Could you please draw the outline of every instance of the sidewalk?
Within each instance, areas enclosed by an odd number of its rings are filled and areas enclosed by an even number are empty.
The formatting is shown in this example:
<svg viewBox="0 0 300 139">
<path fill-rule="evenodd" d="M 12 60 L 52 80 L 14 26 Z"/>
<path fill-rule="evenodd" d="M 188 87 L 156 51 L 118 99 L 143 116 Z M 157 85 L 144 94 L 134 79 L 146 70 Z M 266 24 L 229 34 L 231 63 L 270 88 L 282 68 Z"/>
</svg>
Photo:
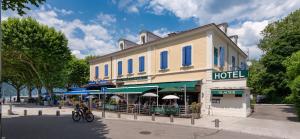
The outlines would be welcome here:
<svg viewBox="0 0 300 139">
<path fill-rule="evenodd" d="M 174 118 L 174 122 L 171 123 L 169 117 L 161 117 L 155 116 L 155 123 L 173 124 L 185 126 L 191 126 L 198 127 L 211 128 L 215 129 L 213 120 L 217 118 L 221 120 L 219 129 L 245 133 L 266 136 L 274 137 L 295 139 L 300 137 L 300 122 L 290 122 L 270 120 L 259 119 L 249 118 L 233 117 L 215 116 L 204 116 L 200 119 L 195 119 L 195 125 L 191 125 L 191 119 L 181 118 Z M 70 115 L 73 109 L 64 107 L 63 109 L 59 109 L 56 107 L 50 107 L 36 106 L 39 108 L 22 106 L 13 106 L 13 113 L 18 114 L 12 116 L 22 116 L 24 112 L 24 109 L 26 109 L 28 115 L 37 115 L 39 110 L 43 110 L 43 115 L 55 115 L 57 110 L 60 110 L 61 115 Z M 105 112 L 105 119 L 128 120 L 146 122 L 153 122 L 151 119 L 151 116 L 144 116 L 138 115 L 137 120 L 134 120 L 134 116 L 131 114 L 121 114 L 121 118 L 117 118 L 117 113 Z M 8 105 L 3 105 L 3 117 L 6 118 L 12 117 L 11 115 L 7 115 L 7 111 L 9 107 Z M 101 118 L 102 112 L 98 111 L 93 111 L 94 115 Z"/>
</svg>

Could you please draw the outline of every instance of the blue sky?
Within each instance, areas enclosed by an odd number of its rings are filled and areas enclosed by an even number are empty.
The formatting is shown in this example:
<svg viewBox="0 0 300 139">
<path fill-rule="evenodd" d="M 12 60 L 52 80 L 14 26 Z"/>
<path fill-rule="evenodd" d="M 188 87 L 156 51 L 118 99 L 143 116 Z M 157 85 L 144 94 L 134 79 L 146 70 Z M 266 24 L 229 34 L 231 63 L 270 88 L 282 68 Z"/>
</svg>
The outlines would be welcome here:
<svg viewBox="0 0 300 139">
<path fill-rule="evenodd" d="M 300 1 L 296 0 L 228 0 L 224 1 L 216 0 L 47 0 L 45 4 L 37 8 L 34 7 L 31 11 L 27 11 L 27 16 L 33 17 L 42 23 L 54 27 L 58 30 L 64 32 L 69 41 L 69 46 L 73 54 L 80 58 L 89 55 L 102 55 L 118 50 L 116 43 L 119 38 L 125 38 L 138 43 L 137 36 L 140 30 L 146 30 L 151 31 L 162 37 L 171 32 L 181 31 L 197 27 L 211 22 L 220 23 L 225 22 L 229 23 L 229 35 L 239 35 L 239 46 L 245 51 L 249 50 L 250 54 L 250 58 L 259 58 L 262 53 L 257 47 L 257 43 L 261 37 L 260 31 L 269 23 L 282 18 L 291 12 L 300 7 Z M 17 13 L 10 11 L 4 11 L 2 14 L 4 20 L 10 16 L 18 17 Z"/>
</svg>

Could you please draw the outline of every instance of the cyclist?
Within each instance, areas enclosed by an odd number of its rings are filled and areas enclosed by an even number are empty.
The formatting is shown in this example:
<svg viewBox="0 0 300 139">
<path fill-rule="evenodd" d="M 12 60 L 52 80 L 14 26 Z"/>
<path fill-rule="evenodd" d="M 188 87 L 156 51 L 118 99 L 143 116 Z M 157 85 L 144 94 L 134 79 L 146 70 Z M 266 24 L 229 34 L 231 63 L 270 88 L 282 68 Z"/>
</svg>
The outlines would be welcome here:
<svg viewBox="0 0 300 139">
<path fill-rule="evenodd" d="M 84 103 L 83 101 L 80 101 L 80 107 L 82 110 L 85 115 L 86 113 L 89 109 Z"/>
</svg>

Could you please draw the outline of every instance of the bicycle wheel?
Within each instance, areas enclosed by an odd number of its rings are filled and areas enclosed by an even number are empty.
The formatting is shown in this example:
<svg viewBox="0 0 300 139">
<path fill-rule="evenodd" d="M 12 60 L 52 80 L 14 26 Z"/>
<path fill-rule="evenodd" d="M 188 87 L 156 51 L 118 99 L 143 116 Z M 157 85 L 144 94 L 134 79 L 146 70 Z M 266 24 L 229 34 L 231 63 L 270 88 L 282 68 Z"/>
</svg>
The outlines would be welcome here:
<svg viewBox="0 0 300 139">
<path fill-rule="evenodd" d="M 77 121 L 76 122 L 80 121 L 81 117 L 80 113 L 78 112 L 74 112 L 72 116 L 73 121 Z"/>
<path fill-rule="evenodd" d="M 88 122 L 92 122 L 94 119 L 94 115 L 91 113 L 87 113 L 85 117 L 86 121 Z"/>
</svg>

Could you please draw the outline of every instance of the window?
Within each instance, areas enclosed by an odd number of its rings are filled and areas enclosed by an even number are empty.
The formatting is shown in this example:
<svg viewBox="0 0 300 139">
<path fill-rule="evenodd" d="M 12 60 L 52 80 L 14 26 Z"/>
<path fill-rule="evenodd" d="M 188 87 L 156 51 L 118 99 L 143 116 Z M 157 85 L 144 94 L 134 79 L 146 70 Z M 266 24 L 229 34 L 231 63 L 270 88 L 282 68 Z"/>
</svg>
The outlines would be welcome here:
<svg viewBox="0 0 300 139">
<path fill-rule="evenodd" d="M 220 67 L 224 67 L 224 59 L 225 55 L 224 51 L 224 47 L 220 47 L 219 50 L 220 48 Z"/>
<path fill-rule="evenodd" d="M 104 74 L 106 78 L 108 75 L 108 64 L 105 64 L 104 69 Z"/>
<path fill-rule="evenodd" d="M 118 74 L 119 76 L 122 75 L 122 61 L 119 61 L 118 64 Z"/>
<path fill-rule="evenodd" d="M 98 79 L 99 77 L 99 67 L 97 65 L 95 68 L 95 78 Z"/>
<path fill-rule="evenodd" d="M 212 97 L 223 97 L 223 94 L 212 94 Z"/>
<path fill-rule="evenodd" d="M 218 49 L 214 47 L 214 65 L 218 65 Z"/>
<path fill-rule="evenodd" d="M 131 74 L 132 74 L 133 70 L 133 60 L 132 59 L 128 59 L 128 73 Z"/>
<path fill-rule="evenodd" d="M 233 70 L 237 69 L 234 67 L 236 67 L 235 62 L 235 58 L 236 57 L 232 56 L 232 70 Z"/>
<path fill-rule="evenodd" d="M 143 44 L 146 42 L 145 37 L 146 36 L 141 36 L 142 45 Z"/>
<path fill-rule="evenodd" d="M 124 48 L 124 44 L 122 43 L 120 43 L 120 49 L 123 50 Z"/>
<path fill-rule="evenodd" d="M 164 51 L 160 53 L 160 69 L 167 69 L 168 67 L 168 51 Z"/>
<path fill-rule="evenodd" d="M 220 104 L 220 99 L 217 99 L 213 98 L 211 102 L 213 103 Z"/>
<path fill-rule="evenodd" d="M 182 48 L 182 66 L 191 66 L 191 56 L 192 58 L 191 50 L 191 46 L 186 46 Z"/>
<path fill-rule="evenodd" d="M 242 94 L 235 94 L 235 97 L 242 97 Z"/>
<path fill-rule="evenodd" d="M 246 70 L 246 64 L 243 62 L 241 62 L 241 70 Z"/>
<path fill-rule="evenodd" d="M 142 56 L 140 57 L 139 58 L 139 72 L 144 72 L 145 68 L 144 69 L 145 63 L 145 58 L 146 57 Z"/>
</svg>

